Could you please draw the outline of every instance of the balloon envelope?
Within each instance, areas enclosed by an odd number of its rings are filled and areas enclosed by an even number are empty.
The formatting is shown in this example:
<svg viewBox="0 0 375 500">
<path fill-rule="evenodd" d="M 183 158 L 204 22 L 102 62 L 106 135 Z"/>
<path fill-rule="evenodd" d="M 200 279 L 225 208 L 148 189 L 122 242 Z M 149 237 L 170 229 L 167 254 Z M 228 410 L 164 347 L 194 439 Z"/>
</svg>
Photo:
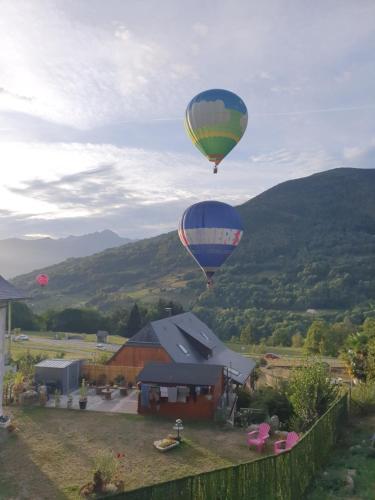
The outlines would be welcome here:
<svg viewBox="0 0 375 500">
<path fill-rule="evenodd" d="M 240 97 L 233 93 L 227 90 L 217 89 L 211 89 L 203 92 L 194 97 L 189 104 L 186 110 L 185 117 L 185 127 L 189 136 L 196 147 L 211 161 L 215 163 L 215 168 L 229 152 L 235 147 L 242 137 L 247 127 L 248 115 L 246 105 Z"/>
<path fill-rule="evenodd" d="M 207 278 L 208 284 L 211 284 L 212 276 L 231 254 L 239 243 L 243 234 L 243 228 L 241 220 L 237 211 L 231 205 L 216 201 L 205 201 L 193 205 L 186 209 L 181 219 L 178 232 L 181 242 L 201 267 Z"/>
<path fill-rule="evenodd" d="M 39 274 L 36 278 L 36 282 L 42 287 L 46 286 L 48 284 L 49 280 L 49 279 L 48 275 L 44 274 Z"/>
</svg>

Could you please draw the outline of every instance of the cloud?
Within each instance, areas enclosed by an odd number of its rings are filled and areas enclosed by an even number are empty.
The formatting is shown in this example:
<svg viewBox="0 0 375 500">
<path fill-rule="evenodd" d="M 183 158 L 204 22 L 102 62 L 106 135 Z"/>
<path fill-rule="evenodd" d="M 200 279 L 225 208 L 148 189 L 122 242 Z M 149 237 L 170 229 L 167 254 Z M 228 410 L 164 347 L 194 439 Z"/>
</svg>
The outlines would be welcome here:
<svg viewBox="0 0 375 500">
<path fill-rule="evenodd" d="M 9 178 L 0 198 L 0 209 L 3 213 L 0 238 L 10 233 L 20 235 L 34 233 L 57 235 L 75 234 L 109 227 L 126 236 L 137 238 L 156 234 L 175 228 L 184 209 L 197 201 L 213 199 L 221 200 L 234 205 L 240 204 L 282 181 L 345 165 L 345 161 L 332 155 L 323 149 L 304 151 L 281 149 L 234 161 L 229 156 L 221 167 L 218 175 L 213 175 L 208 161 L 198 155 L 190 155 L 153 151 L 109 145 L 77 144 L 11 144 L 6 149 L 9 156 L 8 170 L 14 175 L 13 179 Z M 25 174 L 19 171 L 24 165 L 24 158 L 28 158 L 34 167 L 25 180 Z"/>
<path fill-rule="evenodd" d="M 370 2 L 325 5 L 325 16 L 320 15 L 322 6 L 301 5 L 297 8 L 285 7 L 280 1 L 271 1 L 259 8 L 252 2 L 243 2 L 234 9 L 230 2 L 222 2 L 214 9 L 197 1 L 189 2 L 182 17 L 180 6 L 168 0 L 154 10 L 150 18 L 147 2 L 133 2 L 131 6 L 116 1 L 108 10 L 99 0 L 92 0 L 89 6 L 76 2 L 51 2 L 43 0 L 11 2 L 3 1 L 0 23 L 2 46 L 0 57 L 0 86 L 16 97 L 2 101 L 3 110 L 22 112 L 61 124 L 86 129 L 122 120 L 150 120 L 182 115 L 185 106 L 192 96 L 207 88 L 228 87 L 243 96 L 250 108 L 261 114 L 273 109 L 279 112 L 296 109 L 322 108 L 328 95 L 338 105 L 354 105 L 362 88 L 372 81 L 375 5 Z M 359 54 L 354 67 L 352 58 Z"/>
<path fill-rule="evenodd" d="M 213 10 L 210 2 L 191 0 L 181 12 L 180 2 L 110 2 L 91 0 L 87 2 L 51 2 L 47 0 L 3 0 L 0 21 L 2 48 L 0 55 L 0 121 L 3 178 L 0 187 L 1 235 L 33 233 L 66 234 L 111 227 L 126 235 L 128 229 L 139 237 L 173 228 L 182 210 L 191 203 L 203 199 L 221 199 L 233 204 L 242 202 L 279 182 L 337 166 L 372 166 L 375 97 L 374 92 L 375 2 L 285 3 L 278 0 L 239 2 L 233 10 L 233 2 L 219 2 Z M 249 110 L 249 123 L 244 137 L 220 167 L 218 176 L 212 176 L 210 165 L 190 143 L 182 128 L 185 107 L 193 96 L 209 88 L 227 88 L 242 96 Z"/>
<path fill-rule="evenodd" d="M 375 140 L 373 140 L 370 145 L 363 147 L 356 147 L 346 148 L 344 151 L 344 157 L 347 164 L 354 167 L 364 168 L 368 168 L 375 169 Z"/>
</svg>

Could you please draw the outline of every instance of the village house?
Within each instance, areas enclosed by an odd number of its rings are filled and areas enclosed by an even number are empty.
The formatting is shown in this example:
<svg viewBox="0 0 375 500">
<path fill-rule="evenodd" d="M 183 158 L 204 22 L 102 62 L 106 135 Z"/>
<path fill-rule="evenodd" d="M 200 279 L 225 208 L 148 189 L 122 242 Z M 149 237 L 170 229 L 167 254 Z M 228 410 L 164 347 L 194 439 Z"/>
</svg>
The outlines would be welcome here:
<svg viewBox="0 0 375 500">
<path fill-rule="evenodd" d="M 224 367 L 224 375 L 230 378 L 235 383 L 239 385 L 247 385 L 250 389 L 250 377 L 255 365 L 255 361 L 231 350 L 221 341 L 207 325 L 190 312 L 186 312 L 149 323 L 123 345 L 106 364 L 113 366 L 119 366 L 138 367 L 142 368 L 150 362 L 173 363 L 191 363 L 213 365 L 218 365 Z"/>
<path fill-rule="evenodd" d="M 255 367 L 255 361 L 231 350 L 217 337 L 211 329 L 191 312 L 187 312 L 155 321 L 149 323 L 123 345 L 106 364 L 111 367 L 139 368 L 137 379 L 141 390 L 138 405 L 139 413 L 156 413 L 184 418 L 212 418 L 218 403 L 224 392 L 236 385 L 251 387 L 251 374 Z"/>
</svg>

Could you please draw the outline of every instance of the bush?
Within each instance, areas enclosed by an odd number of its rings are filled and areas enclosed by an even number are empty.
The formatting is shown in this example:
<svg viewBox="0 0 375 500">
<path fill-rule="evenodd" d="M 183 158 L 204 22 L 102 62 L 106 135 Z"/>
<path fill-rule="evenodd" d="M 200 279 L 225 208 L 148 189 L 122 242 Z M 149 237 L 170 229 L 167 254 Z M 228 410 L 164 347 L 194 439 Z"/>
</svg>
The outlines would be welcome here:
<svg viewBox="0 0 375 500">
<path fill-rule="evenodd" d="M 361 383 L 356 386 L 352 389 L 352 394 L 353 410 L 358 412 L 363 415 L 371 413 L 375 411 L 375 382 L 368 382 L 366 383 Z"/>
<path fill-rule="evenodd" d="M 271 387 L 266 387 L 255 392 L 251 397 L 251 407 L 263 409 L 269 416 L 276 415 L 278 416 L 281 422 L 286 422 L 290 417 L 292 413 L 292 407 L 285 393 L 285 388 L 283 387 L 278 390 Z"/>
<path fill-rule="evenodd" d="M 294 369 L 289 382 L 287 393 L 288 398 L 292 406 L 295 415 L 298 416 L 303 423 L 303 430 L 309 428 L 331 405 L 338 398 L 339 388 L 332 384 L 327 372 L 327 368 L 323 363 L 307 361 L 305 365 Z"/>
<path fill-rule="evenodd" d="M 242 387 L 238 388 L 236 392 L 238 397 L 236 407 L 237 405 L 237 409 L 243 408 L 247 408 L 250 406 L 251 396 L 250 392 L 246 389 Z"/>
<path fill-rule="evenodd" d="M 104 484 L 111 483 L 115 479 L 119 472 L 121 464 L 112 452 L 102 451 L 97 454 L 94 463 L 93 475 L 100 473 L 101 478 Z"/>
</svg>

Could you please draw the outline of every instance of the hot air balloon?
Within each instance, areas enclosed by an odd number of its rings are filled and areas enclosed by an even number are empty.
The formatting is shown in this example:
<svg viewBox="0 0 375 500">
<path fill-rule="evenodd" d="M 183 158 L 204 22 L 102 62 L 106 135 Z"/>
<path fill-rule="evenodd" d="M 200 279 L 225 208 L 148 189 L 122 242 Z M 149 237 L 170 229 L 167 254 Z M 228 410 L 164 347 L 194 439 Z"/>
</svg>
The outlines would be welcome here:
<svg viewBox="0 0 375 500">
<path fill-rule="evenodd" d="M 44 274 L 40 274 L 36 277 L 36 282 L 42 287 L 44 287 L 48 284 L 49 280 L 49 279 L 48 275 Z"/>
<path fill-rule="evenodd" d="M 196 147 L 207 157 L 209 161 L 214 162 L 214 173 L 217 173 L 217 166 L 230 151 L 235 147 L 242 137 L 246 129 L 248 120 L 248 115 L 246 105 L 240 97 L 230 91 L 219 89 L 211 89 L 203 92 L 194 97 L 189 104 L 185 113 L 185 127 L 189 136 Z"/>
<path fill-rule="evenodd" d="M 205 201 L 193 205 L 186 209 L 182 216 L 179 226 L 178 234 L 182 243 L 202 269 L 207 279 L 207 284 L 209 288 L 212 284 L 212 277 L 217 270 L 226 260 L 234 250 L 240 241 L 243 233 L 243 228 L 241 220 L 237 211 L 231 206 L 225 203 L 214 201 Z"/>
</svg>

